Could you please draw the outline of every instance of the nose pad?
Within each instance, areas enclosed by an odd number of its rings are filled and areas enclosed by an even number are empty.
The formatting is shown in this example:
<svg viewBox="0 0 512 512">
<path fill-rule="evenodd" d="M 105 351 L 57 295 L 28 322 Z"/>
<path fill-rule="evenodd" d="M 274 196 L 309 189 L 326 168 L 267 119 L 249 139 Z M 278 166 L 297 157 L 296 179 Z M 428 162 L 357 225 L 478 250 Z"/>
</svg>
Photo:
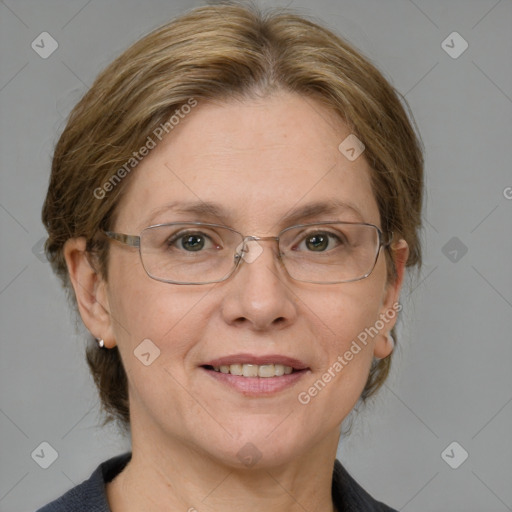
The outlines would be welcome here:
<svg viewBox="0 0 512 512">
<path fill-rule="evenodd" d="M 243 241 L 237 246 L 235 258 L 242 258 L 245 262 L 250 263 L 254 262 L 262 253 L 263 249 L 259 243 L 255 240 L 248 239 L 250 240 Z"/>
</svg>

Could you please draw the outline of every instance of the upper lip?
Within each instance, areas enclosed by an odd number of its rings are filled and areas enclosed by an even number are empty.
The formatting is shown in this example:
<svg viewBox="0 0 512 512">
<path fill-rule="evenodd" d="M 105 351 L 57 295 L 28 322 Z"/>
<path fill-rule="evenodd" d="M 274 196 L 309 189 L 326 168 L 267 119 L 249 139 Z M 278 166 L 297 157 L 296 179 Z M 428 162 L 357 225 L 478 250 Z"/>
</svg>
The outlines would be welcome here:
<svg viewBox="0 0 512 512">
<path fill-rule="evenodd" d="M 252 364 L 256 365 L 275 364 L 279 364 L 291 367 L 295 370 L 307 369 L 309 367 L 304 363 L 297 359 L 282 355 L 274 354 L 263 355 L 245 354 L 236 354 L 213 359 L 199 366 L 215 366 L 213 367 L 235 364 Z"/>
</svg>

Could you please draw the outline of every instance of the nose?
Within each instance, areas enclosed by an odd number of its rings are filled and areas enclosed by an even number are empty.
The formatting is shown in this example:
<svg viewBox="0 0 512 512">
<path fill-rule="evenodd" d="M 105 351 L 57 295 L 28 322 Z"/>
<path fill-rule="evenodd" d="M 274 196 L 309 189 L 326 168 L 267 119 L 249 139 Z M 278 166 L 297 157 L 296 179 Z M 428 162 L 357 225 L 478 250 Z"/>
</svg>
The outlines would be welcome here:
<svg viewBox="0 0 512 512">
<path fill-rule="evenodd" d="M 222 307 L 222 313 L 225 321 L 231 325 L 240 325 L 245 324 L 257 331 L 283 328 L 293 323 L 297 317 L 296 303 L 291 288 L 290 279 L 282 267 L 278 254 L 278 246 L 274 237 L 251 239 L 246 240 L 246 252 L 242 253 L 242 260 L 234 275 L 225 283 L 226 287 Z"/>
</svg>

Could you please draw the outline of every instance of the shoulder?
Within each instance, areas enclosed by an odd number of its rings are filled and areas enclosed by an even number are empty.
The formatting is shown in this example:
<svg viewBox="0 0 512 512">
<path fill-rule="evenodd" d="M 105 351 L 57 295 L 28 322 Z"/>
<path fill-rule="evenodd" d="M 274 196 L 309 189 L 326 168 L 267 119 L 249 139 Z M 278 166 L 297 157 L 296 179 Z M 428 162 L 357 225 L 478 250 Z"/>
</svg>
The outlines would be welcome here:
<svg viewBox="0 0 512 512">
<path fill-rule="evenodd" d="M 381 502 L 377 501 L 356 482 L 338 460 L 336 459 L 333 474 L 332 492 L 333 500 L 338 512 L 398 512 Z"/>
<path fill-rule="evenodd" d="M 105 490 L 105 483 L 109 482 L 118 474 L 122 471 L 131 458 L 131 451 L 110 459 L 100 464 L 88 479 L 68 491 L 62 496 L 41 508 L 36 512 L 110 512 Z"/>
</svg>

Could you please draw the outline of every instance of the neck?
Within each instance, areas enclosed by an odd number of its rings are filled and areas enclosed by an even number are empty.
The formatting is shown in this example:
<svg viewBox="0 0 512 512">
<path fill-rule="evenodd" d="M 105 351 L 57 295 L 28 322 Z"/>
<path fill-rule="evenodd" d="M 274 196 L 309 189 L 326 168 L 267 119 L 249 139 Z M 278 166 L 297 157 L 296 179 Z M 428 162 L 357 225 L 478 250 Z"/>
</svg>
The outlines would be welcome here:
<svg viewBox="0 0 512 512">
<path fill-rule="evenodd" d="M 148 435 L 147 429 L 138 431 L 132 423 L 132 458 L 126 467 L 107 487 L 107 496 L 112 512 L 133 512 L 143 510 L 161 511 L 180 510 L 191 512 L 236 511 L 254 512 L 264 510 L 271 512 L 303 512 L 307 510 L 313 512 L 330 512 L 334 510 L 331 496 L 332 474 L 338 438 L 337 433 L 308 450 L 281 464 L 265 465 L 259 463 L 251 468 L 239 468 L 213 458 L 208 454 L 177 440 L 171 440 Z"/>
</svg>

